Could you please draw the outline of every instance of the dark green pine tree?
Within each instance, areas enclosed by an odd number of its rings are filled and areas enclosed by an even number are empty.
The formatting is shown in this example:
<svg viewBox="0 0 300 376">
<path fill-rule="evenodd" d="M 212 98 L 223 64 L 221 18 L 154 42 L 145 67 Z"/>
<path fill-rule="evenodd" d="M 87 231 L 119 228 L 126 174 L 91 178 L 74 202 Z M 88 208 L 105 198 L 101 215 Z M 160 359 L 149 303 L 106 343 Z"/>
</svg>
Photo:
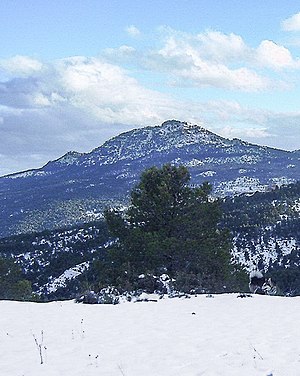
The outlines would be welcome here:
<svg viewBox="0 0 300 376">
<path fill-rule="evenodd" d="M 31 283 L 23 277 L 20 269 L 16 263 L 12 259 L 8 258 L 0 258 L 0 299 L 17 300 L 30 300 L 32 297 Z"/>
<path fill-rule="evenodd" d="M 197 188 L 191 188 L 188 184 L 190 180 L 190 174 L 184 166 L 176 167 L 168 164 L 160 168 L 154 167 L 147 170 L 141 175 L 140 183 L 132 190 L 129 208 L 124 211 L 116 209 L 109 209 L 105 211 L 105 217 L 111 233 L 117 240 L 110 250 L 108 259 L 101 271 L 103 278 L 102 283 L 113 283 L 122 288 L 131 288 L 140 273 L 167 273 L 177 281 L 177 287 L 182 290 L 189 290 L 193 288 L 204 289 L 212 291 L 220 290 L 229 278 L 231 270 L 230 261 L 230 252 L 231 244 L 229 232 L 218 227 L 222 215 L 219 200 L 210 200 L 209 195 L 211 191 L 210 185 L 206 183 Z"/>
</svg>

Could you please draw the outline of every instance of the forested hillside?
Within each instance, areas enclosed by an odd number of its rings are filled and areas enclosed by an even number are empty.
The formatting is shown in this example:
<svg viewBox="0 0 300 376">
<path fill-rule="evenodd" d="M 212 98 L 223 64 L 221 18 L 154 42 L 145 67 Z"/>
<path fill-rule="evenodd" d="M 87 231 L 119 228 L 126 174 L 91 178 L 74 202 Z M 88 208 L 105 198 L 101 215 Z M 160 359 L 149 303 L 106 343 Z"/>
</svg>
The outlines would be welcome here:
<svg viewBox="0 0 300 376">
<path fill-rule="evenodd" d="M 296 183 L 291 185 L 275 189 L 269 192 L 258 192 L 252 195 L 244 195 L 225 200 L 224 205 L 224 225 L 229 227 L 233 235 L 233 258 L 239 263 L 246 266 L 248 270 L 258 267 L 258 269 L 266 271 L 276 279 L 281 287 L 284 293 L 300 294 L 300 273 L 298 272 L 300 264 L 300 183 Z"/>
<path fill-rule="evenodd" d="M 224 200 L 222 206 L 224 212 L 222 225 L 229 228 L 232 234 L 233 242 L 232 255 L 233 261 L 243 265 L 248 271 L 255 267 L 266 272 L 276 280 L 284 294 L 300 294 L 300 278 L 299 274 L 300 256 L 300 183 L 285 186 L 268 192 L 243 195 Z M 90 260 L 100 260 L 105 253 L 110 240 L 107 228 L 103 220 L 98 221 L 65 229 L 26 234 L 0 239 L 0 253 L 2 257 L 13 257 L 21 267 L 24 273 L 23 277 L 32 282 L 34 292 L 40 291 L 50 298 L 75 296 L 77 292 L 89 287 L 94 281 L 93 272 L 94 268 L 90 269 Z"/>
<path fill-rule="evenodd" d="M 66 297 L 73 297 L 80 290 L 89 288 L 76 282 L 73 278 L 77 277 L 89 268 L 90 261 L 101 256 L 109 237 L 106 225 L 103 221 L 98 221 L 75 227 L 52 231 L 44 231 L 40 233 L 31 233 L 0 239 L 0 256 L 6 258 L 13 258 L 23 271 L 23 276 L 32 283 L 33 291 L 52 298 Z"/>
</svg>

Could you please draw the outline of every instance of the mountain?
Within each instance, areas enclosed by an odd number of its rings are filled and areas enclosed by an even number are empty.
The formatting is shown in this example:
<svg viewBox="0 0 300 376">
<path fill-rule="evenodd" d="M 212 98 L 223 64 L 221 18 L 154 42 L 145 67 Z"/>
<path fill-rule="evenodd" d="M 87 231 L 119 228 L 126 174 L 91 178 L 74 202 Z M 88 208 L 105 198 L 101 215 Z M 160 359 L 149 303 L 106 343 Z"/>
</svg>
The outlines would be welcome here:
<svg viewBox="0 0 300 376">
<path fill-rule="evenodd" d="M 219 136 L 197 125 L 171 120 L 159 126 L 142 128 L 127 132 L 111 139 L 89 153 L 69 152 L 57 160 L 49 162 L 41 168 L 8 175 L 0 178 L 0 237 L 16 234 L 73 225 L 99 219 L 104 207 L 117 204 L 126 204 L 130 190 L 137 182 L 142 171 L 148 167 L 170 163 L 177 165 L 182 164 L 188 167 L 192 176 L 191 183 L 196 186 L 208 180 L 213 186 L 214 194 L 220 196 L 230 196 L 241 193 L 252 193 L 256 191 L 266 191 L 282 185 L 300 180 L 299 152 L 290 152 L 251 144 L 237 139 L 231 140 Z"/>
</svg>

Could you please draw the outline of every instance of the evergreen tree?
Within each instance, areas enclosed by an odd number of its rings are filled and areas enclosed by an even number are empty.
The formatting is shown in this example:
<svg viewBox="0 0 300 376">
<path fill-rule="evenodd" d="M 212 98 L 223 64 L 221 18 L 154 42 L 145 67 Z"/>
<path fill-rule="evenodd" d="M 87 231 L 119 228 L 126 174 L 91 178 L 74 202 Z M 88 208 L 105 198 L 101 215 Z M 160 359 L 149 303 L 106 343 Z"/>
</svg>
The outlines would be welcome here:
<svg viewBox="0 0 300 376">
<path fill-rule="evenodd" d="M 130 206 L 124 211 L 117 209 L 109 209 L 105 211 L 105 217 L 111 233 L 117 240 L 109 251 L 106 262 L 99 262 L 98 266 L 102 284 L 112 283 L 123 289 L 136 287 L 138 283 L 138 274 L 167 272 L 171 277 L 176 279 L 178 288 L 184 290 L 195 288 L 213 291 L 220 290 L 230 277 L 230 251 L 231 245 L 229 232 L 218 227 L 221 217 L 220 202 L 216 200 L 210 200 L 209 195 L 211 188 L 209 184 L 205 183 L 197 188 L 192 188 L 188 185 L 190 178 L 188 170 L 184 166 L 176 167 L 168 164 L 161 168 L 153 167 L 145 171 L 141 176 L 140 183 L 132 190 Z"/>
<path fill-rule="evenodd" d="M 12 259 L 6 258 L 0 258 L 0 299 L 21 300 L 27 300 L 32 298 L 31 283 L 23 277 L 20 269 L 16 263 Z"/>
</svg>

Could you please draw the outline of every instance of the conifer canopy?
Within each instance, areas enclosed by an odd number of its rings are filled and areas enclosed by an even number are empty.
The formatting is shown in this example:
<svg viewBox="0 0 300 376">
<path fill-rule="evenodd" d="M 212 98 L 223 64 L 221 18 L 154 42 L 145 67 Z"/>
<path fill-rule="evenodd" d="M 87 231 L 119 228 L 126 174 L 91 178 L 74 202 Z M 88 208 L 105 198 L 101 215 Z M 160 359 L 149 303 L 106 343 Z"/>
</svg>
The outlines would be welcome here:
<svg viewBox="0 0 300 376">
<path fill-rule="evenodd" d="M 154 166 L 142 173 L 139 184 L 132 190 L 130 204 L 126 210 L 121 210 L 117 208 L 105 210 L 105 217 L 111 233 L 117 239 L 110 251 L 110 261 L 106 266 L 105 275 L 110 274 L 110 278 L 117 280 L 117 284 L 131 286 L 141 273 L 166 273 L 176 280 L 177 287 L 183 290 L 197 289 L 212 290 L 221 290 L 230 274 L 230 253 L 231 243 L 228 231 L 218 227 L 222 214 L 219 201 L 210 199 L 211 186 L 207 183 L 195 188 L 189 186 L 190 176 L 188 169 L 183 166 L 174 166 L 167 164 L 160 168 Z"/>
</svg>

